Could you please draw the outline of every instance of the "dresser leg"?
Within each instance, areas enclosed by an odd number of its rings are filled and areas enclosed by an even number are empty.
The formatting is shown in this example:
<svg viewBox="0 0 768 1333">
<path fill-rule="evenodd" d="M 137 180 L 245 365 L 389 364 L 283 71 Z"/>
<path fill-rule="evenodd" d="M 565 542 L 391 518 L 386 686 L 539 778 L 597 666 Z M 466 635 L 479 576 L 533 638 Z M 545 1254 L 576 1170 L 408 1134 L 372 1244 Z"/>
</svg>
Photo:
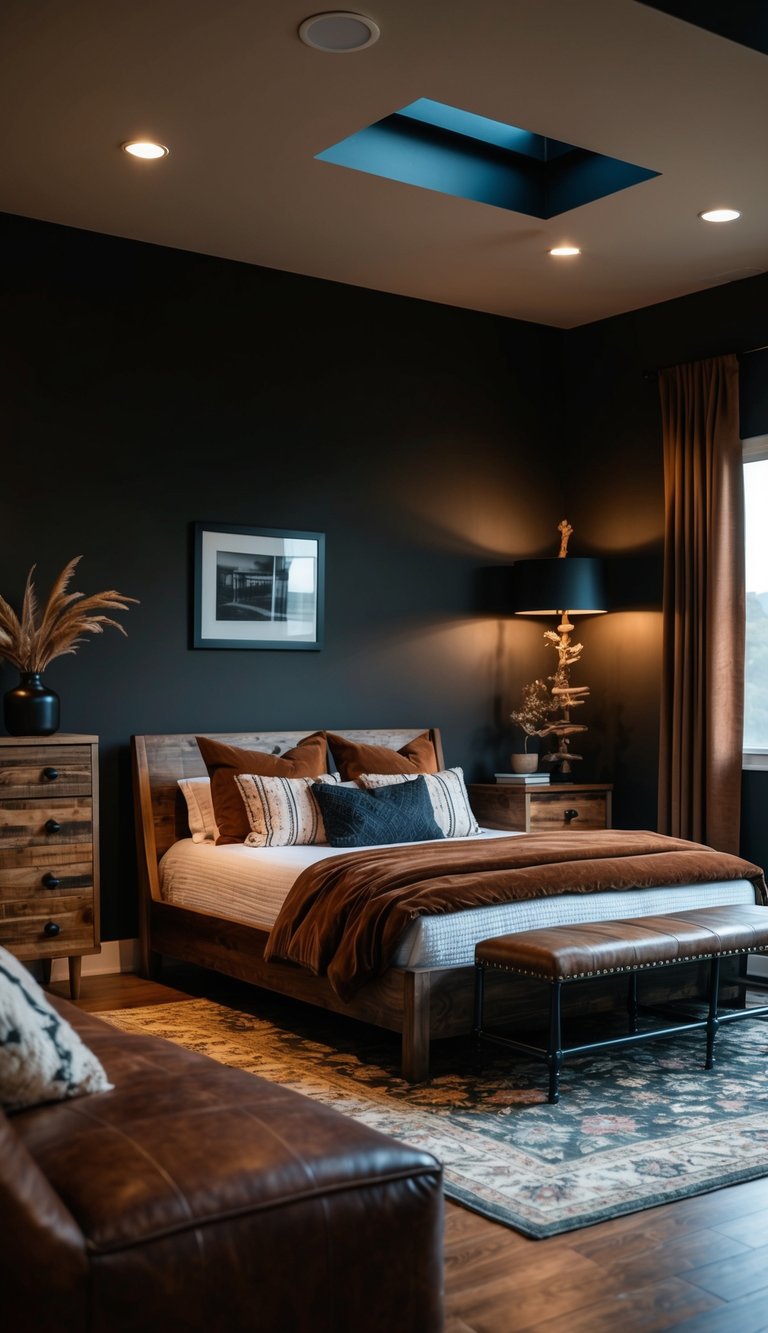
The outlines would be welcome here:
<svg viewBox="0 0 768 1333">
<path fill-rule="evenodd" d="M 68 957 L 70 995 L 72 1000 L 78 1000 L 80 996 L 81 974 L 82 959 L 80 955 Z"/>
</svg>

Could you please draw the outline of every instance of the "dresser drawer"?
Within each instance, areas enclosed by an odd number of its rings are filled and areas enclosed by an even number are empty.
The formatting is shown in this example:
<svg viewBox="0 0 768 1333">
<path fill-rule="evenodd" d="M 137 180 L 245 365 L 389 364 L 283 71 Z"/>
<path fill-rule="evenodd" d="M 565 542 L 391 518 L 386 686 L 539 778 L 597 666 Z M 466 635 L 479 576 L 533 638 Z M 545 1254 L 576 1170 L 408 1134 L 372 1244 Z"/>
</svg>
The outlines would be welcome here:
<svg viewBox="0 0 768 1333">
<path fill-rule="evenodd" d="M 33 847 L 48 848 L 70 844 L 90 844 L 92 840 L 92 802 L 90 796 L 70 799 L 28 800 L 0 802 L 0 845 L 3 855 L 1 864 L 8 864 L 7 854 L 11 849 Z"/>
<path fill-rule="evenodd" d="M 99 895 L 98 822 L 99 813 L 98 736 L 58 733 L 48 737 L 0 737 L 0 944 L 22 960 L 41 962 L 43 980 L 49 980 L 53 959 L 68 957 L 71 998 L 79 998 L 82 955 L 99 952 Z"/>
<path fill-rule="evenodd" d="M 94 900 L 92 891 L 66 897 L 54 896 L 38 901 L 37 897 L 28 901 L 2 905 L 0 909 L 0 945 L 12 950 L 15 956 L 24 959 L 36 959 L 59 956 L 93 949 L 97 941 L 94 924 Z M 59 927 L 56 933 L 50 934 L 52 926 Z"/>
<path fill-rule="evenodd" d="M 89 746 L 51 745 L 31 748 L 27 746 L 3 747 L 0 751 L 0 802 L 30 798 L 57 798 L 89 794 L 92 789 L 91 754 Z"/>
<path fill-rule="evenodd" d="M 68 847 L 59 850 L 59 856 L 44 865 L 37 863 L 12 866 L 0 864 L 0 904 L 6 905 L 17 900 L 32 899 L 43 902 L 50 898 L 94 889 L 93 860 L 87 849 Z"/>
</svg>

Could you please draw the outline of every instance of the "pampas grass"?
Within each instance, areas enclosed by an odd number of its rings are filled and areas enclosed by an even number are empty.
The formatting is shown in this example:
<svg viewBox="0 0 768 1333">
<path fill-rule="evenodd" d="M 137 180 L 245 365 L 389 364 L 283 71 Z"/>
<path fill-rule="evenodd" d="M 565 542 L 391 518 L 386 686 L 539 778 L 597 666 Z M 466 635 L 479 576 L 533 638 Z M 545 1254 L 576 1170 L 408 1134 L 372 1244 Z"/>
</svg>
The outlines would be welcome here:
<svg viewBox="0 0 768 1333">
<path fill-rule="evenodd" d="M 20 617 L 4 598 L 0 595 L 0 656 L 21 672 L 42 672 L 53 659 L 62 655 L 75 652 L 85 640 L 84 634 L 101 634 L 106 626 L 114 627 L 125 635 L 124 626 L 103 612 L 129 609 L 127 603 L 136 603 L 137 599 L 109 590 L 86 597 L 82 592 L 67 592 L 81 557 L 77 556 L 69 561 L 56 579 L 44 608 L 40 612 L 33 576 L 36 566 L 32 566 L 27 576 Z"/>
</svg>

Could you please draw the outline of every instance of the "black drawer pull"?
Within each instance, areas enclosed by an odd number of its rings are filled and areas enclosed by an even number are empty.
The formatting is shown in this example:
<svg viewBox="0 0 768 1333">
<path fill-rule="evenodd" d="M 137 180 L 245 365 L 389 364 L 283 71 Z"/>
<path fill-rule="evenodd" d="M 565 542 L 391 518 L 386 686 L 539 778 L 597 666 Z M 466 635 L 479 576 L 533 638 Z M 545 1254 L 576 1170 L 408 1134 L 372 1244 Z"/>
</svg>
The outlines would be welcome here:
<svg viewBox="0 0 768 1333">
<path fill-rule="evenodd" d="M 58 779 L 60 775 L 59 770 L 54 767 L 46 767 L 43 771 L 43 777 L 48 781 L 54 781 Z"/>
<path fill-rule="evenodd" d="M 578 810 L 574 809 L 565 809 L 564 812 L 564 818 L 566 823 L 570 824 L 572 820 L 576 819 L 580 816 Z"/>
<path fill-rule="evenodd" d="M 48 921 L 43 929 L 43 934 L 47 937 L 52 938 L 57 936 L 60 934 L 61 928 L 59 924 L 53 921 Z"/>
<path fill-rule="evenodd" d="M 45 824 L 45 832 L 49 834 L 54 834 L 59 832 L 61 828 L 61 824 L 51 817 Z"/>
<path fill-rule="evenodd" d="M 49 872 L 44 875 L 42 879 L 42 883 L 45 888 L 52 889 L 58 888 L 62 881 L 53 874 Z"/>
</svg>

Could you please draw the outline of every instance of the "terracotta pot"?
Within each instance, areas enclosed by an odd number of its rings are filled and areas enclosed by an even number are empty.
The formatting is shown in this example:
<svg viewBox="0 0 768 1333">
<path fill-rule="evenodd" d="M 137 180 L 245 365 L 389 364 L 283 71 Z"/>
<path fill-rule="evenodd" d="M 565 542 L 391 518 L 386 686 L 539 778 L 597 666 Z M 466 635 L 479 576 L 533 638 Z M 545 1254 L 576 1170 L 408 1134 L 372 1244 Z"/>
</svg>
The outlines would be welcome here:
<svg viewBox="0 0 768 1333">
<path fill-rule="evenodd" d="M 532 773 L 537 771 L 539 759 L 537 754 L 516 753 L 511 755 L 510 760 L 512 773 Z"/>
</svg>

